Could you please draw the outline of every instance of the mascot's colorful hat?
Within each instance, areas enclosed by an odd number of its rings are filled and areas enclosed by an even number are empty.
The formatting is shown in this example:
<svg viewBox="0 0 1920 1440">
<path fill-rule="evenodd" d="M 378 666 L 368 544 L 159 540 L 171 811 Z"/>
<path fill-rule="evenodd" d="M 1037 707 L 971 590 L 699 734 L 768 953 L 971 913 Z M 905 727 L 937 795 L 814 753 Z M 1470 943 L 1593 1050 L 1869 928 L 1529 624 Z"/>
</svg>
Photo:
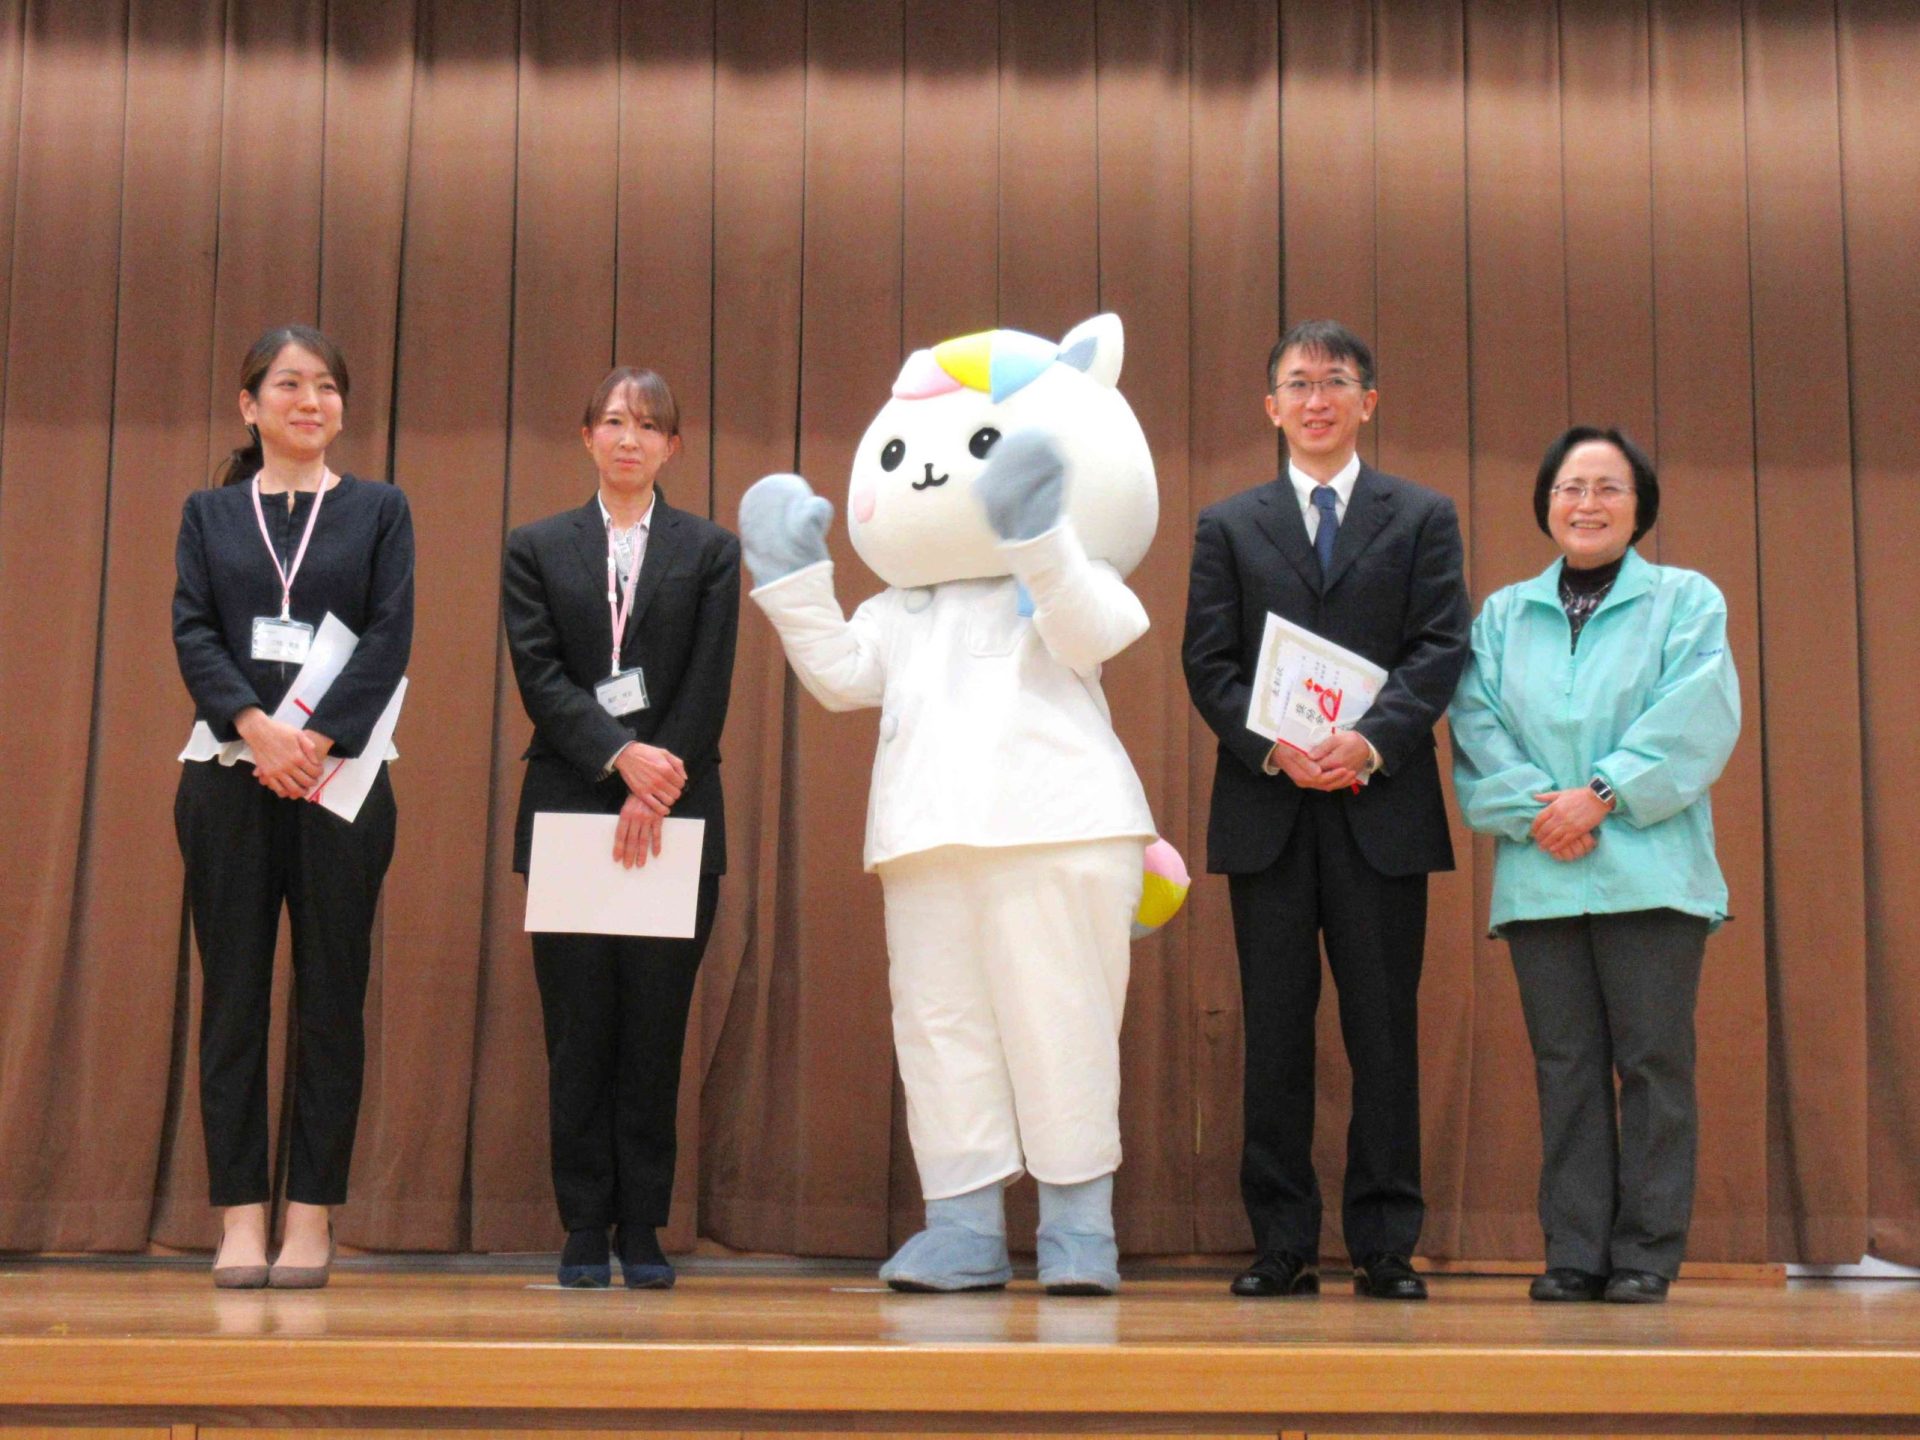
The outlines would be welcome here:
<svg viewBox="0 0 1920 1440">
<path fill-rule="evenodd" d="M 1031 383 L 1057 361 L 1085 372 L 1092 368 L 1097 344 L 1090 335 L 1065 348 L 1020 330 L 1000 329 L 961 336 L 910 354 L 891 390 L 895 398 L 908 400 L 928 398 L 966 388 L 987 394 L 997 404 Z"/>
</svg>

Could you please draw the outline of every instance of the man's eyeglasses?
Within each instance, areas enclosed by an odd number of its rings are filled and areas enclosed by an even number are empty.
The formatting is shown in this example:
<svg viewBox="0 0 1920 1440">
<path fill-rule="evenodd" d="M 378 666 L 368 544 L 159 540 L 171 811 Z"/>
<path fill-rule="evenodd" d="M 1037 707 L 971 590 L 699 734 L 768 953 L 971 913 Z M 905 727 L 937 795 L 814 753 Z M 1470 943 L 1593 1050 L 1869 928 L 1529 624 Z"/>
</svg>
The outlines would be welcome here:
<svg viewBox="0 0 1920 1440">
<path fill-rule="evenodd" d="M 1634 494 L 1633 488 L 1613 482 L 1603 482 L 1591 485 L 1584 482 L 1558 482 L 1552 486 L 1549 493 L 1555 500 L 1573 502 L 1583 501 L 1590 496 L 1604 504 L 1613 504 L 1621 502 Z"/>
<path fill-rule="evenodd" d="M 1336 375 L 1318 379 L 1292 378 L 1278 382 L 1275 392 L 1292 400 L 1303 400 L 1316 391 L 1332 399 L 1339 399 L 1351 394 L 1360 394 L 1365 388 L 1359 380 L 1344 375 Z"/>
</svg>

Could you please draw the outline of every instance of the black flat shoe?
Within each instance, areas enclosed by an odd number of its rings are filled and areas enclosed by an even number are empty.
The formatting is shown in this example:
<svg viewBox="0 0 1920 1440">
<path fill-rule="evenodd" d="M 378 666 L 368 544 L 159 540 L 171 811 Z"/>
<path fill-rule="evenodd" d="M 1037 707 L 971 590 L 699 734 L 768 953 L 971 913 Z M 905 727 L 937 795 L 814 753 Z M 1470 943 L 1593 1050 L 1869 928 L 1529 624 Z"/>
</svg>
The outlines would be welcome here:
<svg viewBox="0 0 1920 1440">
<path fill-rule="evenodd" d="M 609 1244 L 606 1229 L 590 1229 L 570 1230 L 557 1270 L 557 1282 L 565 1288 L 606 1288 L 610 1283 L 611 1273 Z"/>
<path fill-rule="evenodd" d="M 665 1289 L 674 1287 L 676 1277 L 675 1272 L 659 1247 L 653 1227 L 621 1225 L 616 1234 L 616 1245 L 625 1286 L 632 1289 Z"/>
<path fill-rule="evenodd" d="M 1600 1300 L 1607 1287 L 1608 1277 L 1571 1267 L 1552 1267 L 1534 1279 L 1529 1288 L 1529 1299 L 1539 1302 L 1579 1302 Z"/>
<path fill-rule="evenodd" d="M 1313 1262 L 1289 1252 L 1267 1252 L 1257 1257 L 1253 1264 L 1231 1282 L 1230 1292 L 1238 1297 L 1270 1298 L 1317 1295 L 1320 1288 L 1318 1272 Z"/>
<path fill-rule="evenodd" d="M 1364 1259 L 1355 1266 L 1353 1281 L 1355 1294 L 1367 1298 L 1404 1301 L 1425 1301 L 1428 1297 L 1427 1287 L 1419 1275 L 1415 1273 L 1406 1257 L 1392 1254 L 1380 1254 Z"/>
<path fill-rule="evenodd" d="M 1614 1271 L 1607 1281 L 1604 1292 L 1605 1301 L 1613 1303 L 1638 1304 L 1663 1303 L 1667 1297 L 1670 1281 L 1665 1277 L 1646 1271 L 1624 1269 Z"/>
</svg>

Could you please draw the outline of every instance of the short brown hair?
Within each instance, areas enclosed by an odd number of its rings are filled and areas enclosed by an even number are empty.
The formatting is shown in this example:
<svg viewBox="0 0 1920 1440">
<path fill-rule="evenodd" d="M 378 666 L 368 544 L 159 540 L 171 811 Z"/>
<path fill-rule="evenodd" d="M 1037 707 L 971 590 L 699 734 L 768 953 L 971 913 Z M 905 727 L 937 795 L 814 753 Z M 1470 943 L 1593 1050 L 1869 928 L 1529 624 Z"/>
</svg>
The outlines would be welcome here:
<svg viewBox="0 0 1920 1440">
<path fill-rule="evenodd" d="M 667 381 L 657 372 L 649 368 L 624 366 L 611 370 L 595 390 L 583 413 L 583 428 L 592 429 L 607 413 L 620 395 L 630 390 L 637 393 L 629 403 L 636 413 L 658 422 L 669 436 L 679 435 L 679 415 L 677 402 Z"/>
</svg>

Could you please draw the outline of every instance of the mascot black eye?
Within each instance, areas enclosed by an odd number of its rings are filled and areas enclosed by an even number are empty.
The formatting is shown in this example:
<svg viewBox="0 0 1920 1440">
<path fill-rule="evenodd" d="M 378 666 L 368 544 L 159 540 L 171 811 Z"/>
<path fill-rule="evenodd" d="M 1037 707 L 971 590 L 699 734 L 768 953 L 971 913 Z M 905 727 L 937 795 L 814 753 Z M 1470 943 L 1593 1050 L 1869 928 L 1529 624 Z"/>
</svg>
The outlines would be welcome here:
<svg viewBox="0 0 1920 1440">
<path fill-rule="evenodd" d="M 896 438 L 887 442 L 881 453 L 880 462 L 884 471 L 890 472 L 897 469 L 904 459 L 906 448 L 902 440 Z"/>
<path fill-rule="evenodd" d="M 1001 432 L 991 426 L 978 429 L 969 440 L 969 450 L 976 459 L 985 459 L 992 448 L 1001 437 Z"/>
</svg>

